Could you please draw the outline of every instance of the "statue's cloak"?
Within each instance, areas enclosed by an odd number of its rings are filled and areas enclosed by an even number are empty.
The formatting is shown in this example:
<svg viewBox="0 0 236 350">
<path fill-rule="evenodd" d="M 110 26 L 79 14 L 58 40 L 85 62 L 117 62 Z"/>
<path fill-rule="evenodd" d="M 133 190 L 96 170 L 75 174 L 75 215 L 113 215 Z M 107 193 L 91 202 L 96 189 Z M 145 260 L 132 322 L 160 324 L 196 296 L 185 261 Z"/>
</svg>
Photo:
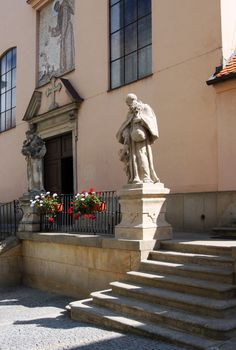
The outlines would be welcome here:
<svg viewBox="0 0 236 350">
<path fill-rule="evenodd" d="M 151 144 L 155 142 L 155 141 L 159 136 L 157 122 L 156 117 L 154 112 L 150 106 L 146 104 L 143 104 L 143 109 L 140 113 L 139 116 L 141 119 L 141 123 L 147 130 L 149 134 L 150 145 Z M 132 119 L 134 118 L 134 114 L 131 112 L 129 112 L 126 119 L 121 126 L 116 135 L 117 140 L 122 144 L 124 144 L 124 139 L 123 132 L 126 128 L 130 128 L 130 127 L 132 123 Z"/>
</svg>

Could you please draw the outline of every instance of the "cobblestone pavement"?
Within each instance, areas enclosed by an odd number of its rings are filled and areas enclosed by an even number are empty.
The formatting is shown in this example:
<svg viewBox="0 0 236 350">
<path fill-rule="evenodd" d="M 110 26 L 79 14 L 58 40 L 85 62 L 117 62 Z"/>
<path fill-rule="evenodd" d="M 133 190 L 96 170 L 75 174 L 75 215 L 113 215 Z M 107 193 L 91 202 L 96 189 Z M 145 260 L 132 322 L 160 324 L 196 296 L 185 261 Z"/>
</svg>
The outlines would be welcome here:
<svg viewBox="0 0 236 350">
<path fill-rule="evenodd" d="M 74 350 L 78 349 L 83 350 L 184 350 L 179 348 L 156 341 L 131 334 L 124 334 L 107 330 L 87 324 L 71 320 L 65 311 L 65 305 L 74 299 L 25 287 L 19 287 L 12 289 L 0 289 L 0 350 L 7 350 Z"/>
</svg>

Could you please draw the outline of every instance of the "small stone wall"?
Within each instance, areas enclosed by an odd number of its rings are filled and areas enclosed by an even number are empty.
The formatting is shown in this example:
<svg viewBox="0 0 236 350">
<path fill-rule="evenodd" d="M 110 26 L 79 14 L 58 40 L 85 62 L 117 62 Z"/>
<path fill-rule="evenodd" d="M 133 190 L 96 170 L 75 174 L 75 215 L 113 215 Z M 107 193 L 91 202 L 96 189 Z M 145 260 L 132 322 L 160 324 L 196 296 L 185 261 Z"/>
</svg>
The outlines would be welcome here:
<svg viewBox="0 0 236 350">
<path fill-rule="evenodd" d="M 191 193 L 180 193 L 167 195 L 166 214 L 166 219 L 172 226 L 174 231 L 185 232 L 208 232 L 212 230 L 212 228 L 219 226 L 236 226 L 236 191 L 223 191 L 221 192 L 213 192 Z"/>
<path fill-rule="evenodd" d="M 90 292 L 109 288 L 109 282 L 124 279 L 126 271 L 137 269 L 141 260 L 147 257 L 149 251 L 153 249 L 155 245 L 156 241 L 133 241 L 119 240 L 109 237 L 68 234 L 50 233 L 21 233 L 17 234 L 22 241 L 23 269 L 23 284 L 28 286 L 59 293 L 79 298 L 83 298 L 89 296 Z"/>
<path fill-rule="evenodd" d="M 7 239 L 0 244 L 0 288 L 5 287 L 17 286 L 17 285 L 21 284 L 22 274 L 22 266 L 21 245 L 19 241 L 14 237 L 10 237 L 12 238 Z"/>
</svg>

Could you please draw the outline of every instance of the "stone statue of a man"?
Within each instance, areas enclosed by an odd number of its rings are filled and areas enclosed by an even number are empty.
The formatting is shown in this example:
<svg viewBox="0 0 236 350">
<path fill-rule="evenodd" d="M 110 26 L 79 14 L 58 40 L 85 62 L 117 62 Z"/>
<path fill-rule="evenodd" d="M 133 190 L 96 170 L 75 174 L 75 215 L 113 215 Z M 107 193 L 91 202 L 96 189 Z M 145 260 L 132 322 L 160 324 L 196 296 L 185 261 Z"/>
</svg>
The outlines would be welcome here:
<svg viewBox="0 0 236 350">
<path fill-rule="evenodd" d="M 116 136 L 119 142 L 125 146 L 120 151 L 120 160 L 124 162 L 125 166 L 125 171 L 128 178 L 128 183 L 154 183 L 159 182 L 159 180 L 154 169 L 151 145 L 159 136 L 157 123 L 155 114 L 150 106 L 141 102 L 135 94 L 128 94 L 126 100 L 129 109 L 126 120 L 124 122 L 121 126 Z"/>
<path fill-rule="evenodd" d="M 43 178 L 43 158 L 46 153 L 46 148 L 45 143 L 42 138 L 39 137 L 36 133 L 36 127 L 33 123 L 28 131 L 26 131 L 26 140 L 23 142 L 22 153 L 26 158 L 27 164 L 28 192 L 32 193 L 36 193 L 44 191 Z"/>
</svg>

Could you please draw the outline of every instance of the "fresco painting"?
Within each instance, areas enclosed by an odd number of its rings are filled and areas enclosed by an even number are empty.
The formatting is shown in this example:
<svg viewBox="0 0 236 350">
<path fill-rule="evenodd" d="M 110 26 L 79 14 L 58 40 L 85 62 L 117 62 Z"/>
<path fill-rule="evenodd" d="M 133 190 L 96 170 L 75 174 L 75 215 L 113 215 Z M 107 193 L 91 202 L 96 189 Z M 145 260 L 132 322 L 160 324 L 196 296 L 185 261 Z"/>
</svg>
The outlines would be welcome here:
<svg viewBox="0 0 236 350">
<path fill-rule="evenodd" d="M 74 69 L 74 0 L 55 0 L 40 11 L 39 26 L 39 60 L 38 58 L 39 65 L 38 84 L 41 85 L 48 83 L 52 76 L 60 76 Z"/>
</svg>

